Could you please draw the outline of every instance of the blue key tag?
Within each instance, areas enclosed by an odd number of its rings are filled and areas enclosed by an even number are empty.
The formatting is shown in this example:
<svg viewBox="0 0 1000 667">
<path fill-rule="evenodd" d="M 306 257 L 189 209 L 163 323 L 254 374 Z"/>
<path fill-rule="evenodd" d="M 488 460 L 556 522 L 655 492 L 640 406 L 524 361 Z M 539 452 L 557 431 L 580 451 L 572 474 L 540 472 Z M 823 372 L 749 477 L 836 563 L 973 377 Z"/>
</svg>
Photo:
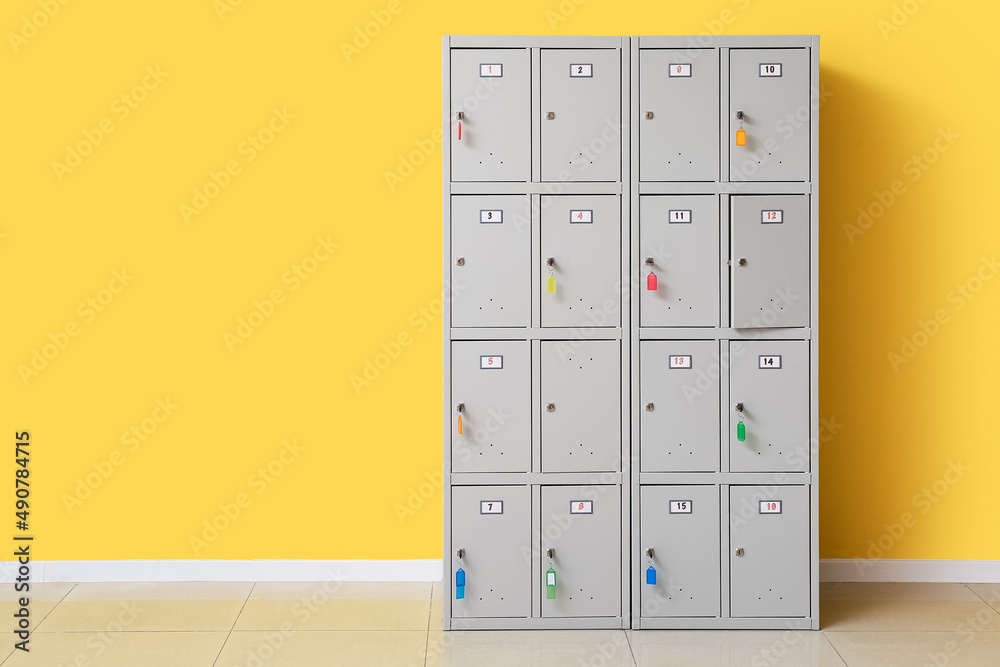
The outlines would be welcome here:
<svg viewBox="0 0 1000 667">
<path fill-rule="evenodd" d="M 654 567 L 650 565 L 646 571 L 646 583 L 650 585 L 656 585 L 656 571 Z"/>
</svg>

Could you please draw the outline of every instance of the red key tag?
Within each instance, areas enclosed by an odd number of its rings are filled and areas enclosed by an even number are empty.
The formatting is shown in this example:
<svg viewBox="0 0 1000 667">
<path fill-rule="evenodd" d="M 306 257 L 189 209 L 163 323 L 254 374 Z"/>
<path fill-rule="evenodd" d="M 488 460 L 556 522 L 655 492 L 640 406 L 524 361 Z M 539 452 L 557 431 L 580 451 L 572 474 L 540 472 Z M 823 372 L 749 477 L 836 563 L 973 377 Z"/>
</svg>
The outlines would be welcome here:
<svg viewBox="0 0 1000 667">
<path fill-rule="evenodd" d="M 647 277 L 647 291 L 657 291 L 657 278 L 654 272 L 650 272 Z"/>
</svg>

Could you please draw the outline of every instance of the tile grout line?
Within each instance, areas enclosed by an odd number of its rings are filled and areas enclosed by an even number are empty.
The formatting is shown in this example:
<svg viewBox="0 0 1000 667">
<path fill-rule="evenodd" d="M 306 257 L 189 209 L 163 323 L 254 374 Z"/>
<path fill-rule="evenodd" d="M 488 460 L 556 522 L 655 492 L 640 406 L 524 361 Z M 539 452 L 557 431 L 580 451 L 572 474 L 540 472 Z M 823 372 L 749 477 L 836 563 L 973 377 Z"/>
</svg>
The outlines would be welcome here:
<svg viewBox="0 0 1000 667">
<path fill-rule="evenodd" d="M 211 667 L 215 667 L 231 635 L 251 596 L 258 582 L 254 581 L 244 602 L 224 640 L 216 657 L 213 662 Z"/>
<path fill-rule="evenodd" d="M 428 667 L 427 662 L 428 658 L 429 640 L 429 636 L 431 620 L 431 615 L 433 610 L 434 590 L 434 585 L 432 581 L 430 588 L 430 596 L 428 612 L 427 624 L 425 636 L 424 667 Z"/>
<path fill-rule="evenodd" d="M 846 667 L 851 667 L 847 661 L 845 657 L 841 654 L 825 631 L 821 631 L 822 635 L 827 642 L 835 652 Z"/>
<path fill-rule="evenodd" d="M 79 582 L 72 582 L 72 584 L 68 591 L 60 598 L 52 608 L 29 632 L 29 639 L 33 638 L 39 626 L 68 596 L 77 586 Z M 9 659 L 15 655 L 17 649 L 15 647 L 0 663 L 0 665 L 6 664 Z"/>
<path fill-rule="evenodd" d="M 631 643 L 628 631 L 624 629 L 622 631 L 625 635 L 626 643 L 629 649 L 629 652 L 632 659 L 632 663 L 634 667 L 638 667 L 638 662 L 635 656 L 634 649 L 631 644 Z"/>
</svg>

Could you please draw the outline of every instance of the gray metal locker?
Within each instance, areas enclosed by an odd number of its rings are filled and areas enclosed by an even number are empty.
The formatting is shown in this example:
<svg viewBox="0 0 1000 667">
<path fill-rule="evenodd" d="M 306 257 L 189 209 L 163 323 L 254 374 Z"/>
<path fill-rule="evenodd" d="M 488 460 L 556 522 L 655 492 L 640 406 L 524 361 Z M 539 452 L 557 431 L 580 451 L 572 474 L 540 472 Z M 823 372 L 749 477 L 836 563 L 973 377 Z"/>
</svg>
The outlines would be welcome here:
<svg viewBox="0 0 1000 667">
<path fill-rule="evenodd" d="M 719 342 L 712 340 L 677 340 L 661 341 L 647 340 L 640 342 L 640 436 L 640 471 L 645 472 L 718 472 L 720 460 L 720 387 Z"/>
<path fill-rule="evenodd" d="M 808 486 L 730 486 L 730 538 L 731 616 L 736 617 L 802 617 L 810 614 L 809 537 L 810 503 Z"/>
<path fill-rule="evenodd" d="M 809 50 L 802 48 L 765 49 L 735 49 L 730 49 L 730 109 L 728 142 L 730 147 L 730 181 L 808 181 L 810 177 L 810 65 Z M 745 146 L 737 145 L 736 136 L 741 125 L 746 133 Z M 741 111 L 743 115 L 742 121 L 737 117 Z"/>
<path fill-rule="evenodd" d="M 528 327 L 531 322 L 531 247 L 530 200 L 528 196 L 491 195 L 487 196 L 455 196 L 451 198 L 452 214 L 452 322 L 454 327 Z"/>
<path fill-rule="evenodd" d="M 719 487 L 715 485 L 679 486 L 643 486 L 640 490 L 640 541 L 643 551 L 641 568 L 634 574 L 640 579 L 641 613 L 643 617 L 717 617 L 720 613 L 721 598 L 720 577 L 720 508 Z M 655 569 L 655 583 L 651 583 L 647 577 L 650 565 Z"/>
<path fill-rule="evenodd" d="M 618 340 L 591 341 L 567 340 L 563 341 L 542 341 L 541 347 L 541 463 L 543 472 L 615 471 L 621 468 L 621 399 L 619 379 L 621 375 L 621 346 Z"/>
<path fill-rule="evenodd" d="M 639 131 L 639 177 L 641 181 L 716 181 L 719 177 L 719 127 L 719 49 L 642 49 L 639 53 L 639 105 L 633 111 Z"/>
<path fill-rule="evenodd" d="M 454 617 L 528 617 L 531 613 L 531 583 L 530 560 L 523 554 L 531 552 L 531 494 L 528 486 L 457 486 L 452 489 L 452 529 L 455 548 L 450 575 L 454 582 L 457 570 L 462 569 L 465 579 L 464 598 L 451 597 L 452 613 Z"/>
<path fill-rule="evenodd" d="M 645 195 L 639 197 L 641 278 L 638 288 L 640 293 L 640 326 L 718 326 L 720 318 L 720 248 L 719 197 L 710 195 Z"/>
<path fill-rule="evenodd" d="M 620 251 L 620 197 L 613 195 L 575 196 L 542 196 L 541 201 L 541 324 L 545 327 L 579 327 L 583 326 L 612 327 L 619 325 L 622 287 Z M 555 292 L 548 291 L 548 276 L 555 279 Z"/>
<path fill-rule="evenodd" d="M 729 421 L 730 469 L 735 472 L 808 471 L 810 462 L 809 385 L 809 342 L 800 340 L 730 341 L 730 402 L 732 406 Z M 744 423 L 744 442 L 738 439 L 739 425 L 741 419 Z"/>
<path fill-rule="evenodd" d="M 541 177 L 543 181 L 616 181 L 621 179 L 621 65 L 619 52 L 615 49 L 541 49 Z"/>
<path fill-rule="evenodd" d="M 732 315 L 734 328 L 801 327 L 809 326 L 810 300 L 809 250 L 810 244 L 809 197 L 805 195 L 732 196 Z"/>
<path fill-rule="evenodd" d="M 452 470 L 456 472 L 528 472 L 531 465 L 530 381 L 531 377 L 530 344 L 526 341 L 463 341 L 452 343 L 452 410 L 451 414 Z M 462 423 L 462 434 L 458 432 L 460 418 Z"/>
<path fill-rule="evenodd" d="M 451 49 L 451 108 L 450 113 L 451 177 L 452 181 L 528 181 L 531 177 L 531 78 L 529 49 Z"/>
<path fill-rule="evenodd" d="M 569 617 L 618 616 L 621 612 L 621 488 L 617 485 L 589 485 L 585 486 L 542 486 L 541 493 L 542 579 L 539 583 L 543 617 Z M 556 572 L 556 598 L 549 600 L 546 590 L 549 567 Z"/>
</svg>

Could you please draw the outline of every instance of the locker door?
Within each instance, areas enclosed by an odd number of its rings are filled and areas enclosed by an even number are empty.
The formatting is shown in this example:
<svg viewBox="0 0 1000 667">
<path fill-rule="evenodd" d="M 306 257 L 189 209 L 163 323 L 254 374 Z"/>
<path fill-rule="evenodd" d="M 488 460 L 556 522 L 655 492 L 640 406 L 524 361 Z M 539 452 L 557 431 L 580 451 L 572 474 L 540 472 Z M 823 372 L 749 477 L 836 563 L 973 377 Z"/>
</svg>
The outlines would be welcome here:
<svg viewBox="0 0 1000 667">
<path fill-rule="evenodd" d="M 719 177 L 719 51 L 715 49 L 642 49 L 640 53 L 639 107 L 634 110 L 640 133 L 640 181 L 716 181 Z"/>
<path fill-rule="evenodd" d="M 531 176 L 531 123 L 530 98 L 531 92 L 529 51 L 525 49 L 451 49 L 451 122 L 452 181 L 529 181 Z"/>
<path fill-rule="evenodd" d="M 452 608 L 454 617 L 527 617 L 531 615 L 530 594 L 531 588 L 530 559 L 523 554 L 531 554 L 530 488 L 526 486 L 457 486 L 452 489 L 452 542 L 456 550 L 465 550 L 462 559 L 452 555 L 451 583 L 454 587 L 456 571 L 460 568 L 464 570 L 465 582 L 464 598 L 457 599 L 453 588 Z"/>
<path fill-rule="evenodd" d="M 456 472 L 528 472 L 531 464 L 530 367 L 530 344 L 526 341 L 464 341 L 452 343 L 452 470 Z M 458 417 L 462 418 L 462 434 L 458 433 Z"/>
<path fill-rule="evenodd" d="M 616 485 L 592 485 L 588 486 L 543 486 L 541 490 L 542 578 L 540 589 L 543 617 L 619 616 L 621 612 L 621 542 L 620 487 Z M 550 567 L 547 551 L 550 547 L 555 550 L 550 565 L 556 574 L 556 598 L 548 599 L 546 589 L 546 573 Z"/>
<path fill-rule="evenodd" d="M 719 487 L 710 485 L 693 486 L 643 486 L 640 491 L 640 500 L 642 564 L 636 574 L 640 579 L 641 613 L 643 617 L 714 617 L 720 614 L 721 593 L 720 584 L 720 514 Z M 647 578 L 650 565 L 655 569 L 655 584 L 650 584 Z M 652 549 L 652 558 L 646 555 L 646 549 Z"/>
<path fill-rule="evenodd" d="M 617 471 L 621 464 L 620 342 L 616 340 L 601 341 L 546 341 L 541 343 L 541 460 L 543 472 Z"/>
<path fill-rule="evenodd" d="M 720 310 L 720 252 L 719 199 L 715 196 L 640 196 L 640 259 L 643 263 L 640 269 L 640 326 L 691 326 L 714 327 L 719 326 Z M 655 284 L 650 282 L 649 273 L 655 274 Z"/>
<path fill-rule="evenodd" d="M 543 181 L 618 181 L 621 176 L 621 69 L 619 52 L 615 49 L 541 49 L 541 176 Z"/>
<path fill-rule="evenodd" d="M 718 472 L 720 459 L 720 420 L 719 349 L 717 341 L 640 341 L 640 471 L 645 472 Z"/>
<path fill-rule="evenodd" d="M 804 617 L 810 614 L 809 539 L 809 495 L 807 486 L 780 486 L 774 487 L 730 486 L 731 558 L 731 613 L 733 617 Z"/>
<path fill-rule="evenodd" d="M 575 196 L 542 196 L 541 201 L 541 322 L 544 327 L 618 326 L 620 319 L 620 306 L 622 286 L 620 252 L 620 198 L 615 195 Z M 555 278 L 554 292 L 548 292 L 548 276 Z"/>
<path fill-rule="evenodd" d="M 735 407 L 730 412 L 729 425 L 730 467 L 733 472 L 809 471 L 809 349 L 807 341 L 730 341 L 730 403 Z M 744 425 L 744 442 L 738 437 L 741 414 Z M 742 404 L 742 413 L 735 409 L 736 404 Z"/>
<path fill-rule="evenodd" d="M 729 117 L 730 181 L 807 181 L 810 177 L 810 70 L 808 49 L 730 49 L 730 112 Z M 738 146 L 736 139 L 741 122 L 736 116 L 741 110 L 744 116 L 742 126 L 746 133 L 745 146 Z"/>
<path fill-rule="evenodd" d="M 809 198 L 805 195 L 783 196 L 732 196 L 732 312 L 734 328 L 799 327 L 809 326 L 810 281 L 809 270 Z"/>
<path fill-rule="evenodd" d="M 451 198 L 452 210 L 452 322 L 454 327 L 530 327 L 531 260 L 530 199 L 526 196 L 495 196 L 455 196 Z"/>
</svg>

